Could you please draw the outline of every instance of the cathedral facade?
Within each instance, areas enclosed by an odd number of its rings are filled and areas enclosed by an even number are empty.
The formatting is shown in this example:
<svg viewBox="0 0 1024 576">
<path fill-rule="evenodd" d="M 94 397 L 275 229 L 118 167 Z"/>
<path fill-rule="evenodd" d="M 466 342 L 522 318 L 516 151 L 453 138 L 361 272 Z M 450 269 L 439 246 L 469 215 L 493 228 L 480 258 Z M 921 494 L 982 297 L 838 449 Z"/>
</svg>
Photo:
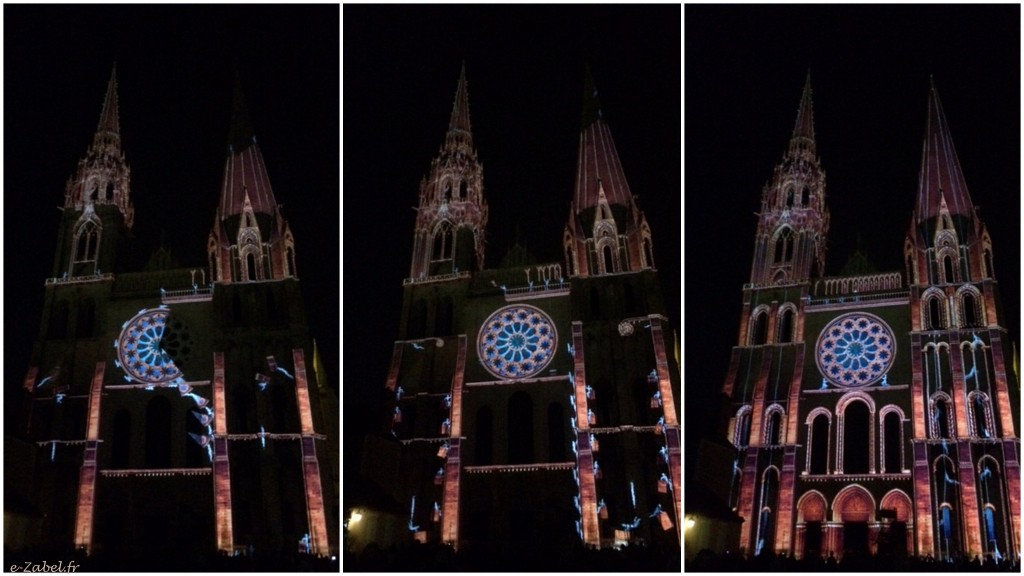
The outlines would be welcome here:
<svg viewBox="0 0 1024 576">
<path fill-rule="evenodd" d="M 444 142 L 420 184 L 409 274 L 404 281 L 401 322 L 386 380 L 386 415 L 373 453 L 374 467 L 392 471 L 382 488 L 407 511 L 400 539 L 447 544 L 458 550 L 567 549 L 573 546 L 604 547 L 640 542 L 678 547 L 681 529 L 679 396 L 680 376 L 654 258 L 652 232 L 627 183 L 613 141 L 588 77 L 574 190 L 565 192 L 572 204 L 561 236 L 547 239 L 565 256 L 561 261 L 535 263 L 514 248 L 497 267 L 485 267 L 485 232 L 490 214 L 485 195 L 483 168 L 473 143 L 466 78 L 462 69 Z"/>
<path fill-rule="evenodd" d="M 261 554 L 268 558 L 302 552 L 326 557 L 338 552 L 338 404 L 308 328 L 295 261 L 295 238 L 279 207 L 239 91 L 237 95 L 220 196 L 208 240 L 207 267 L 175 268 L 160 250 L 143 269 L 132 269 L 127 256 L 132 241 L 134 217 L 131 171 L 121 145 L 116 70 L 110 78 L 95 136 L 66 185 L 52 275 L 45 280 L 44 313 L 21 388 L 20 420 L 7 446 L 20 460 L 19 474 L 7 471 L 8 487 L 32 510 L 5 528 L 6 550 L 74 550 L 119 560 Z"/>
<path fill-rule="evenodd" d="M 906 194 L 913 213 L 902 248 L 903 270 L 824 277 L 825 251 L 830 215 L 827 207 L 825 174 L 816 149 L 809 75 L 789 145 L 762 192 L 750 279 L 744 286 L 741 321 L 723 391 L 728 407 L 723 433 L 736 448 L 729 505 L 744 519 L 739 545 L 750 556 L 772 551 L 797 557 L 884 554 L 922 555 L 942 559 L 973 557 L 1011 558 L 1020 553 L 1020 394 L 993 262 L 991 238 L 973 205 L 934 84 L 929 89 L 926 128 L 917 195 Z"/>
</svg>

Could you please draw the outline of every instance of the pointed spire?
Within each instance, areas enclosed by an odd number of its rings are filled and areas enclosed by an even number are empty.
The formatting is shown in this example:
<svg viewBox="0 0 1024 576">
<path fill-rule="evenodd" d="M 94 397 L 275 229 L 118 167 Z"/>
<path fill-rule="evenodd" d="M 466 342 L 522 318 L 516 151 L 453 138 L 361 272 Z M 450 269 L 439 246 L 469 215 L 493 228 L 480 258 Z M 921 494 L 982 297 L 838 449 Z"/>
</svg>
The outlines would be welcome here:
<svg viewBox="0 0 1024 576">
<path fill-rule="evenodd" d="M 463 60 L 452 110 L 448 131 L 446 137 L 446 145 L 451 146 L 462 144 L 471 149 L 473 144 L 470 121 L 467 86 L 464 61 Z"/>
<path fill-rule="evenodd" d="M 119 117 L 116 74 L 116 62 L 113 66 L 112 73 L 108 85 L 96 133 L 94 137 L 94 144 L 98 144 L 102 141 L 107 140 L 107 141 L 114 140 L 119 142 Z"/>
<path fill-rule="evenodd" d="M 602 113 L 597 90 L 595 85 L 588 65 L 585 70 L 584 92 L 583 96 L 584 100 L 582 120 L 582 127 L 584 129 L 594 122 L 602 118 Z"/>
<path fill-rule="evenodd" d="M 245 101 L 240 79 L 240 75 L 236 73 L 234 87 L 231 122 L 229 134 L 229 146 L 232 151 L 241 151 L 256 140 Z"/>
<path fill-rule="evenodd" d="M 577 210 L 582 211 L 597 206 L 599 201 L 599 190 L 602 186 L 608 203 L 629 206 L 632 195 L 625 177 L 609 127 L 604 121 L 597 96 L 597 90 L 588 66 L 585 73 L 583 111 L 574 199 Z"/>
<path fill-rule="evenodd" d="M 812 94 L 810 79 L 810 70 L 808 70 L 795 125 L 789 147 L 790 153 L 794 154 L 802 149 L 808 151 L 812 156 L 816 155 L 815 136 L 814 132 Z"/>
<path fill-rule="evenodd" d="M 932 77 L 930 79 L 927 121 L 922 156 L 917 205 L 917 215 L 920 222 L 940 215 L 941 206 L 944 202 L 951 216 L 968 216 L 973 214 L 973 205 L 961 169 L 942 107 Z"/>
</svg>

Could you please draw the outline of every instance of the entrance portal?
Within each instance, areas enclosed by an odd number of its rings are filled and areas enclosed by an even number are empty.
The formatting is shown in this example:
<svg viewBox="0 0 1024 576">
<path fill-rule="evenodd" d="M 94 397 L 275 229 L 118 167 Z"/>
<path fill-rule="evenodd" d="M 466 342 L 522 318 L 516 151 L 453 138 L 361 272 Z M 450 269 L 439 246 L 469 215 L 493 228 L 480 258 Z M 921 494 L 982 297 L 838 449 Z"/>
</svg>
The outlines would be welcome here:
<svg viewBox="0 0 1024 576">
<path fill-rule="evenodd" d="M 803 557 L 808 558 L 817 557 L 821 556 L 822 534 L 822 522 L 807 522 L 805 526 L 804 548 Z"/>
<path fill-rule="evenodd" d="M 868 525 L 866 522 L 846 522 L 844 525 L 843 537 L 844 553 L 854 553 L 859 556 L 865 556 L 869 554 Z"/>
</svg>

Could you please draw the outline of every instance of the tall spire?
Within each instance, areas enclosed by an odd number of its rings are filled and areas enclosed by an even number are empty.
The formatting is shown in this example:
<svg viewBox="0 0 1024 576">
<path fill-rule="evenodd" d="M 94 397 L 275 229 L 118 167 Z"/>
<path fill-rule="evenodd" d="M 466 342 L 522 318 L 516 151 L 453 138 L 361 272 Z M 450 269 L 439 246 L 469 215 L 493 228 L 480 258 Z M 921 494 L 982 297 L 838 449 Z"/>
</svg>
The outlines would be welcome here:
<svg viewBox="0 0 1024 576">
<path fill-rule="evenodd" d="M 119 119 L 116 73 L 116 62 L 112 70 L 98 124 L 93 143 L 97 148 L 105 144 L 111 145 L 119 150 L 120 144 Z"/>
<path fill-rule="evenodd" d="M 969 216 L 973 214 L 973 205 L 961 169 L 942 107 L 932 78 L 930 81 L 927 121 L 923 146 L 916 213 L 919 222 L 939 216 L 940 201 L 944 196 L 950 216 Z"/>
<path fill-rule="evenodd" d="M 794 154 L 801 150 L 807 150 L 812 156 L 816 155 L 815 136 L 814 132 L 812 94 L 810 79 L 810 70 L 808 70 L 794 129 L 789 146 L 790 154 Z"/>
<path fill-rule="evenodd" d="M 446 137 L 446 146 L 455 147 L 461 144 L 470 149 L 473 145 L 469 111 L 467 84 L 465 74 L 465 62 L 463 62 L 458 82 L 448 130 Z"/>
<path fill-rule="evenodd" d="M 240 80 L 237 76 L 234 88 L 228 155 L 225 165 L 220 207 L 220 218 L 226 219 L 243 213 L 244 200 L 247 194 L 251 201 L 252 210 L 256 213 L 275 214 L 277 210 L 277 205 L 261 152 L 257 143 L 244 99 Z"/>
<path fill-rule="evenodd" d="M 583 123 L 581 128 L 576 182 L 574 198 L 577 212 L 598 206 L 599 184 L 603 186 L 608 203 L 628 206 L 632 197 L 628 184 L 624 175 L 610 130 L 603 119 L 597 97 L 597 91 L 588 67 L 585 77 L 583 105 Z"/>
</svg>

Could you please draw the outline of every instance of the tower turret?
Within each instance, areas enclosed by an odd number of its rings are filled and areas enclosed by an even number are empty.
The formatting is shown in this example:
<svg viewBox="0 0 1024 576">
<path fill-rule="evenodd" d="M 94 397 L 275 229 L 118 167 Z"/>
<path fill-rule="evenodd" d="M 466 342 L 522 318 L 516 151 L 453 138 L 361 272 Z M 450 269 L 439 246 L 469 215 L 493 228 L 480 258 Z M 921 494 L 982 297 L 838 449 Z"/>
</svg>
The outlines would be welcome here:
<svg viewBox="0 0 1024 576">
<path fill-rule="evenodd" d="M 825 173 L 818 160 L 814 135 L 810 75 L 808 71 L 793 132 L 786 152 L 763 191 L 755 244 L 755 251 L 751 274 L 751 283 L 758 286 L 806 282 L 810 280 L 815 264 L 819 275 L 823 273 L 826 248 L 825 241 L 830 217 L 825 202 Z"/>
<path fill-rule="evenodd" d="M 651 232 L 643 212 L 638 209 L 625 177 L 609 127 L 604 121 L 596 90 L 588 68 L 585 76 L 583 112 L 574 196 L 570 208 L 570 215 L 563 234 L 563 248 L 566 258 L 566 267 L 569 276 L 588 276 L 637 271 L 654 267 Z"/>
<path fill-rule="evenodd" d="M 54 276 L 69 277 L 93 275 L 115 269 L 119 250 L 133 224 L 134 212 L 130 196 L 130 171 L 121 148 L 118 107 L 116 72 L 115 64 L 109 81 L 96 132 L 86 154 L 79 162 L 75 174 L 67 180 L 61 230 L 54 267 Z"/>
<path fill-rule="evenodd" d="M 483 194 L 483 169 L 473 145 L 464 63 L 458 82 L 450 120 L 444 143 L 431 164 L 430 171 L 420 184 L 410 277 L 415 279 L 483 268 L 485 245 L 484 234 L 489 210 Z"/>
<path fill-rule="evenodd" d="M 239 282 L 283 279 L 297 276 L 295 261 L 295 243 L 289 226 L 276 202 L 264 161 L 250 122 L 241 89 L 240 82 L 236 80 L 230 137 L 219 204 L 207 245 L 211 279 L 218 282 Z"/>
</svg>

